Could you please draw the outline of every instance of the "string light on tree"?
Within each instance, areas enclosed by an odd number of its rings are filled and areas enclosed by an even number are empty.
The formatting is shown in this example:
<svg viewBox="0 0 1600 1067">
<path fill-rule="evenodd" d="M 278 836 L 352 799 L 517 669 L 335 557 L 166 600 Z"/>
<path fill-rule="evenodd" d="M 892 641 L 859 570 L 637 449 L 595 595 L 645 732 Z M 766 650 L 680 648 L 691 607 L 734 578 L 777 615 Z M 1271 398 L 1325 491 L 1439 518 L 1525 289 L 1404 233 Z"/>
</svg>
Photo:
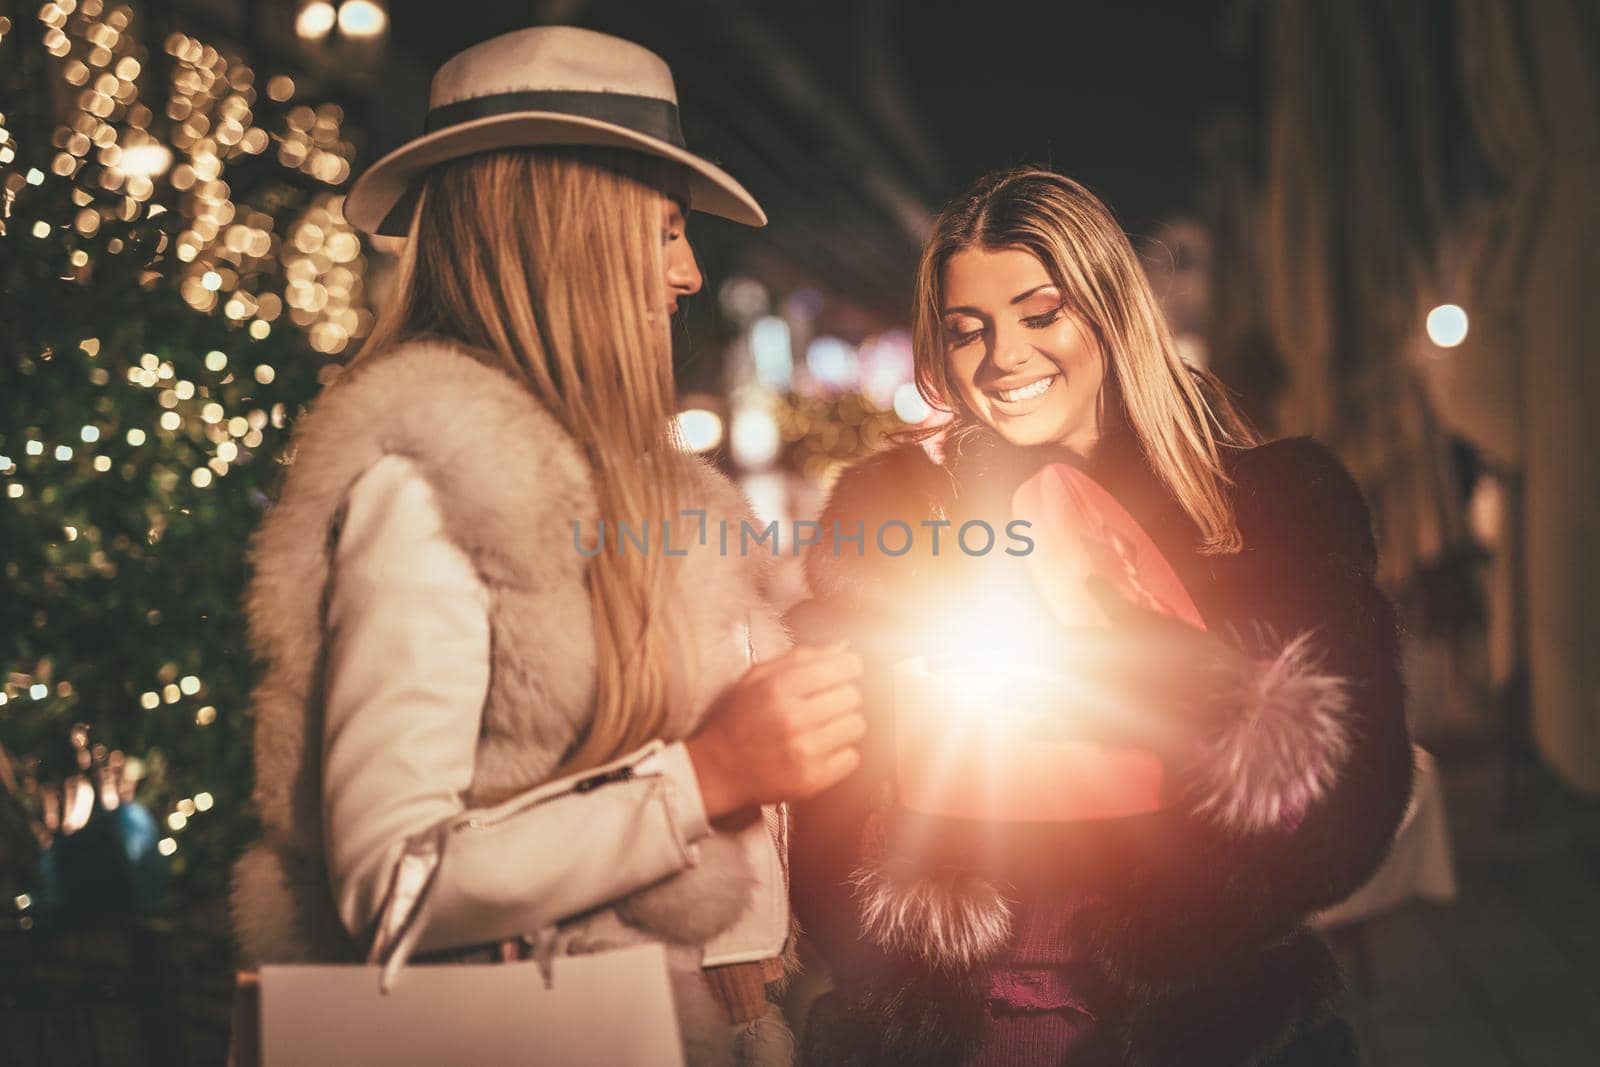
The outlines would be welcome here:
<svg viewBox="0 0 1600 1067">
<path fill-rule="evenodd" d="M 125 174 L 141 178 L 153 178 L 164 173 L 172 163 L 172 153 L 166 146 L 154 141 L 134 145 L 122 151 L 119 158 L 119 165 Z"/>
<path fill-rule="evenodd" d="M 297 78 L 264 72 L 187 32 L 171 34 L 147 51 L 135 2 L 54 0 L 36 9 L 40 33 L 16 35 L 0 17 L 0 66 L 29 78 L 28 115 L 0 114 L 0 276 L 14 373 L 0 392 L 0 469 L 6 485 L 0 516 L 0 566 L 7 574 L 8 596 L 0 599 L 0 630 L 16 637 L 0 655 L 0 703 L 27 702 L 28 715 L 0 715 L 0 744 L 45 787 L 73 770 L 51 761 L 72 723 L 88 714 L 105 748 L 136 746 L 150 770 L 139 786 L 142 804 L 183 824 L 153 847 L 176 865 L 183 893 L 216 900 L 247 814 L 249 718 L 217 712 L 248 701 L 250 673 L 234 652 L 243 642 L 238 554 L 211 547 L 244 544 L 279 480 L 278 457 L 294 415 L 318 388 L 317 375 L 348 349 L 370 326 L 362 242 L 342 219 L 338 186 L 348 180 L 354 147 L 336 102 L 297 99 Z M 332 7 L 334 28 L 345 37 L 364 32 L 357 6 L 339 28 L 340 7 Z M 70 655 L 72 683 L 52 674 Z"/>
</svg>

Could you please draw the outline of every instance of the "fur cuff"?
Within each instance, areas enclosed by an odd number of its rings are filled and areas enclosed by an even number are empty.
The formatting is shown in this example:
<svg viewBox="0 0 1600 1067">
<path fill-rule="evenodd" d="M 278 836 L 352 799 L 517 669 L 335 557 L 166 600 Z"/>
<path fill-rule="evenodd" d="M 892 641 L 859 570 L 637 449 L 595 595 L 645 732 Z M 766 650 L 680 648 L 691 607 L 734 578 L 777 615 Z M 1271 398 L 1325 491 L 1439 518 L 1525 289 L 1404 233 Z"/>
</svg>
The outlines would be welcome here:
<svg viewBox="0 0 1600 1067">
<path fill-rule="evenodd" d="M 936 970 L 955 972 L 979 967 L 994 959 L 1009 940 L 1012 928 L 1011 905 L 992 882 L 971 872 L 950 868 L 934 872 L 899 873 L 880 860 L 860 866 L 850 878 L 865 937 L 889 953 L 910 957 Z"/>
<path fill-rule="evenodd" d="M 755 883 L 755 874 L 736 836 L 715 832 L 697 843 L 698 861 L 677 874 L 631 894 L 615 904 L 617 915 L 630 926 L 677 944 L 699 945 L 734 926 L 746 908 Z"/>
<path fill-rule="evenodd" d="M 1202 738 L 1187 775 L 1195 811 L 1228 831 L 1245 834 L 1262 832 L 1301 819 L 1308 807 L 1327 796 L 1350 750 L 1348 685 L 1344 678 L 1321 671 L 1310 631 L 1289 641 L 1274 659 L 1243 659 L 1241 669 L 1232 673 L 1217 706 L 1226 710 L 1216 727 Z"/>
</svg>

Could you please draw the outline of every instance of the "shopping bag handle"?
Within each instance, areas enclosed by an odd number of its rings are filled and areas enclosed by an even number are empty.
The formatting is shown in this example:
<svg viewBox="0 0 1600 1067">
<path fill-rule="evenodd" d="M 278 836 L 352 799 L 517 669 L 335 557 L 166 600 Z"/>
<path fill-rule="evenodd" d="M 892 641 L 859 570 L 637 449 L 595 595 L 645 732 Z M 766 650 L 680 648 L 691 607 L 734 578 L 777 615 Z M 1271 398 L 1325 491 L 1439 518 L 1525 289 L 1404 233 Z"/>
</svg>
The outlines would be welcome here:
<svg viewBox="0 0 1600 1067">
<path fill-rule="evenodd" d="M 452 815 L 409 837 L 395 866 L 375 926 L 366 963 L 380 966 L 379 993 L 389 994 L 420 939 L 425 924 L 424 919 L 448 840 L 460 816 Z M 554 929 L 541 930 L 533 940 L 534 958 L 538 961 L 547 987 L 552 983 L 552 959 L 558 937 Z M 742 645 L 747 665 L 757 661 L 751 615 L 738 624 L 737 638 Z M 565 782 L 549 784 L 535 793 L 569 787 Z M 787 809 L 781 811 L 782 832 L 787 836 Z M 783 858 L 785 883 L 788 876 L 786 848 L 779 855 Z"/>
<path fill-rule="evenodd" d="M 453 815 L 408 838 L 392 873 L 389 886 L 380 910 L 367 960 L 369 964 L 380 965 L 379 988 L 382 994 L 390 993 L 400 971 L 411 956 L 425 926 L 423 920 L 450 832 Z"/>
</svg>

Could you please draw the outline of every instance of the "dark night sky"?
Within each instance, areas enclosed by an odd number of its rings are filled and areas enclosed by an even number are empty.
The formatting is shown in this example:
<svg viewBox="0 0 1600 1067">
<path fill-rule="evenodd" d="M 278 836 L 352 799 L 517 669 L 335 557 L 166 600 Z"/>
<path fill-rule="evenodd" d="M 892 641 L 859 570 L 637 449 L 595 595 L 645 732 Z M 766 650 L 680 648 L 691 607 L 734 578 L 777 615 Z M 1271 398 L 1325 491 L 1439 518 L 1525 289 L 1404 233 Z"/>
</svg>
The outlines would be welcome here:
<svg viewBox="0 0 1600 1067">
<path fill-rule="evenodd" d="M 1238 64 L 1229 64 L 1219 46 L 1220 4 L 1195 0 L 1174 3 L 1032 4 L 1011 2 L 922 4 L 901 0 L 917 44 L 904 49 L 903 61 L 911 89 L 961 184 L 996 165 L 1043 161 L 1087 183 L 1108 199 L 1127 223 L 1143 226 L 1164 212 L 1189 205 L 1198 168 L 1194 132 L 1210 112 L 1248 98 L 1248 79 Z M 1039 12 L 1071 6 L 1074 17 L 1040 16 Z"/>
<path fill-rule="evenodd" d="M 1243 59 L 1225 54 L 1224 23 L 1239 0 L 1135 0 L 1095 3 L 1027 2 L 1020 0 L 884 0 L 877 24 L 865 12 L 877 5 L 856 0 L 733 0 L 768 23 L 831 91 L 858 107 L 873 51 L 863 39 L 878 34 L 923 127 L 946 166 L 912 176 L 935 204 L 986 169 L 1017 162 L 1046 162 L 1088 183 L 1109 200 L 1129 226 L 1147 226 L 1162 214 L 1191 205 L 1197 173 L 1196 131 L 1206 116 L 1225 108 L 1250 106 L 1253 79 Z M 579 23 L 625 34 L 661 52 L 684 75 L 687 63 L 759 64 L 762 56 L 737 54 L 718 34 L 716 4 L 627 0 L 600 0 L 580 6 Z M 467 44 L 529 23 L 524 4 L 449 5 L 400 0 L 392 5 L 394 41 L 431 66 Z"/>
<path fill-rule="evenodd" d="M 1106 199 L 1128 231 L 1148 235 L 1165 216 L 1194 209 L 1202 176 L 1198 136 L 1210 116 L 1254 107 L 1253 50 L 1229 24 L 1249 25 L 1250 0 L 1143 0 L 1073 4 L 1012 0 L 590 0 L 540 4 L 439 4 L 431 0 L 391 0 L 391 57 L 405 57 L 427 72 L 465 46 L 534 23 L 537 12 L 637 41 L 661 54 L 674 69 L 690 146 L 725 164 L 765 204 L 773 224 L 756 234 L 713 219 L 696 224 L 696 245 L 709 278 L 752 271 L 775 285 L 820 284 L 854 320 L 833 324 L 847 337 L 903 321 L 922 233 L 917 224 L 986 170 L 1039 161 L 1080 179 Z M 371 102 L 369 159 L 419 127 L 423 100 L 407 101 L 392 89 Z"/>
<path fill-rule="evenodd" d="M 884 36 L 927 133 L 949 164 L 934 194 L 946 198 L 980 174 L 995 167 L 1026 162 L 1046 162 L 1096 188 L 1130 224 L 1146 225 L 1162 214 L 1189 205 L 1198 168 L 1194 135 L 1204 118 L 1223 108 L 1249 106 L 1252 86 L 1244 61 L 1226 56 L 1222 44 L 1225 14 L 1236 5 L 1217 0 L 1134 0 L 1094 3 L 1028 2 L 1021 0 L 889 0 Z M 782 23 L 813 59 L 845 84 L 856 56 L 828 44 L 837 21 L 817 16 L 818 5 L 789 5 Z"/>
</svg>

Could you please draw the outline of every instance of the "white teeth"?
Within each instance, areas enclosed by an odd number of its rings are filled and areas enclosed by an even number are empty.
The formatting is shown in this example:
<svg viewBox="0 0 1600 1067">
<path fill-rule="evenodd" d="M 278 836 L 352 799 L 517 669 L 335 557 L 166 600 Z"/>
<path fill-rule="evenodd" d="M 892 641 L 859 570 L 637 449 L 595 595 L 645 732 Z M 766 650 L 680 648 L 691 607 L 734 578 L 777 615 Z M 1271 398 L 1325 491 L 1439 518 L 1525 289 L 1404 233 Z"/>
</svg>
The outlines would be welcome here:
<svg viewBox="0 0 1600 1067">
<path fill-rule="evenodd" d="M 1027 386 L 1011 390 L 1001 390 L 997 394 L 1001 400 L 1014 403 L 1041 395 L 1051 387 L 1056 379 L 1056 375 L 1041 379 Z"/>
</svg>

